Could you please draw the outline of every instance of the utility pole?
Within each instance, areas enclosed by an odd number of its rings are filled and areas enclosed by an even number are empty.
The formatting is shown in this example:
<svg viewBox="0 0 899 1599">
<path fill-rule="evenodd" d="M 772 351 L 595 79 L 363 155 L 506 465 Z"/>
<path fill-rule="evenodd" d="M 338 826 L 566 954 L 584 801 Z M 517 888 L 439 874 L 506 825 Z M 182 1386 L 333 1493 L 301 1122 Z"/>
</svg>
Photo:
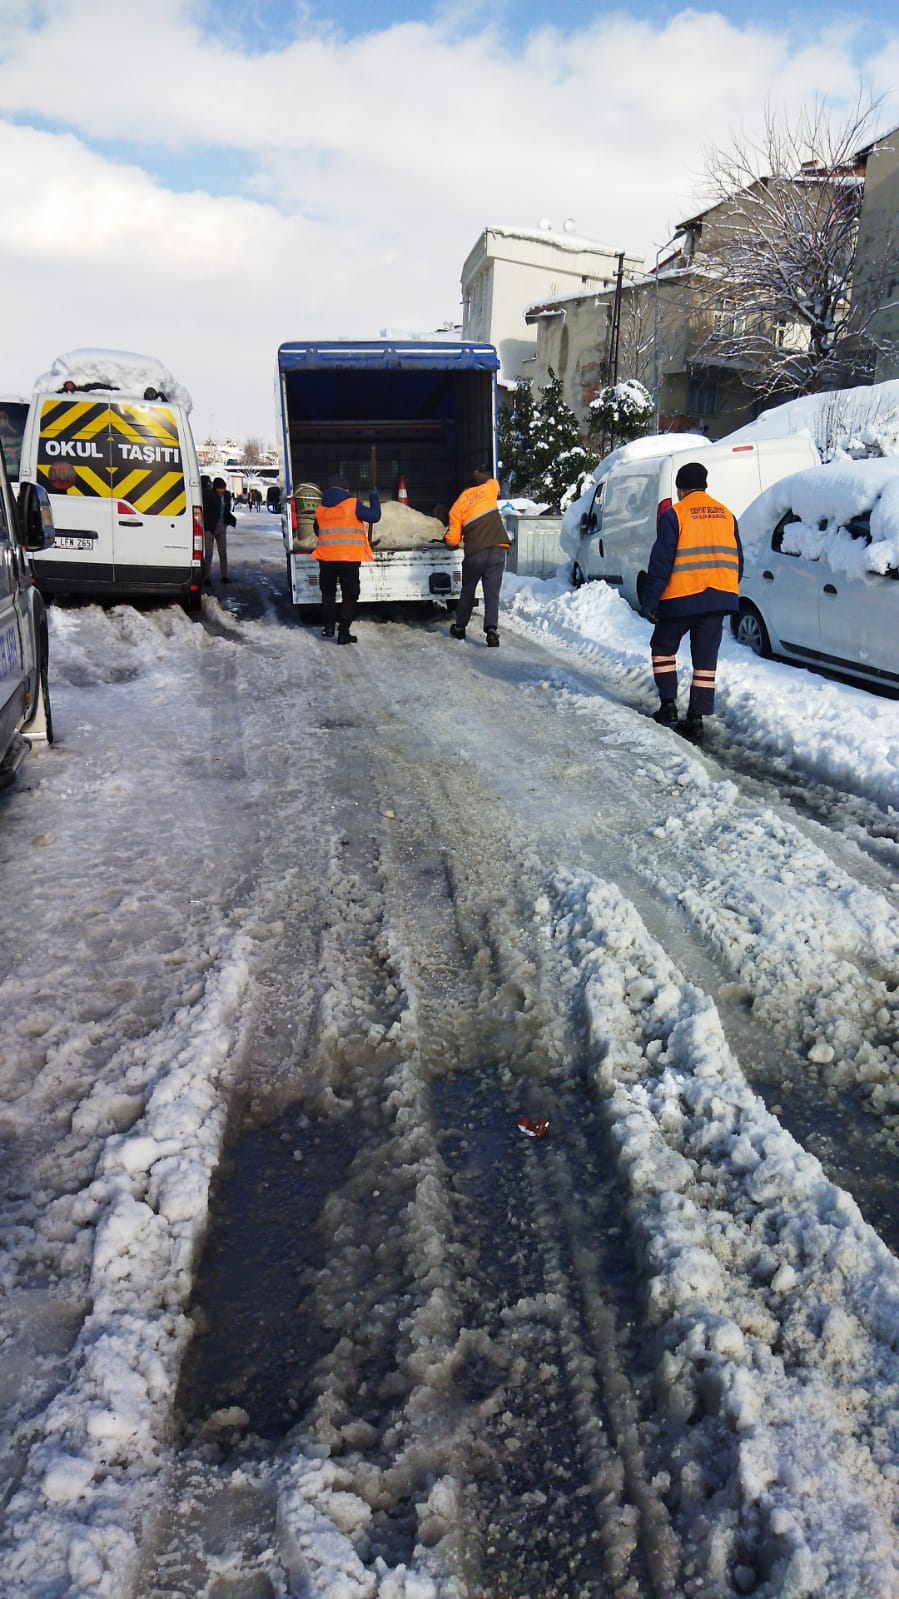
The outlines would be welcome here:
<svg viewBox="0 0 899 1599">
<path fill-rule="evenodd" d="M 618 263 L 615 292 L 613 304 L 613 314 L 611 336 L 611 376 L 613 386 L 618 381 L 622 291 L 624 251 L 617 254 Z"/>
</svg>

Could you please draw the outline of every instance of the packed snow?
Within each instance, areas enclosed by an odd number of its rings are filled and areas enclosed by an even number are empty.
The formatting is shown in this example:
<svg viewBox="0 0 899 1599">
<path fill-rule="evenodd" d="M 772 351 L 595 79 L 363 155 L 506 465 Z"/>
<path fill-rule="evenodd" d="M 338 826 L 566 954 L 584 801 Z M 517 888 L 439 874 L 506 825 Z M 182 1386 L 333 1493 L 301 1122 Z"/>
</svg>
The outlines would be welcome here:
<svg viewBox="0 0 899 1599">
<path fill-rule="evenodd" d="M 825 550 L 832 569 L 854 575 L 886 572 L 899 566 L 899 456 L 880 460 L 840 461 L 787 476 L 762 493 L 740 517 L 740 532 L 746 550 L 769 539 L 780 519 L 790 512 L 798 519 L 784 526 L 782 548 L 787 553 L 818 559 Z M 870 512 L 870 540 L 854 538 L 847 529 L 852 520 Z"/>
<path fill-rule="evenodd" d="M 820 1098 L 838 1120 L 860 1116 L 889 1180 L 899 1141 L 899 717 L 896 702 L 722 645 L 715 739 L 702 755 L 650 721 L 649 627 L 608 587 L 505 578 L 499 654 L 449 642 L 443 620 L 357 621 L 358 651 L 337 651 L 285 615 L 278 525 L 240 512 L 227 606 L 208 594 L 199 624 L 176 609 L 53 607 L 50 670 L 58 744 L 30 758 L 3 804 L 7 948 L 2 979 L 3 1479 L 0 1587 L 5 1599 L 258 1599 L 459 1599 L 489 1593 L 790 1599 L 867 1599 L 899 1594 L 899 1264 L 852 1197 L 788 1129 L 782 1106 Z M 277 1441 L 255 1438 L 239 1399 L 212 1408 L 196 1440 L 177 1436 L 175 1389 L 195 1326 L 191 1302 L 227 1126 L 242 1098 L 303 1104 L 306 1135 L 291 1134 L 295 1169 L 333 1185 L 316 1224 L 284 1235 L 283 1291 L 323 1224 L 326 1262 L 301 1312 L 333 1332 L 308 1405 Z M 639 1281 L 640 1318 L 616 1326 L 602 1252 L 625 1247 Z M 345 1181 L 315 1169 L 313 1134 L 323 1126 L 359 1141 Z M 551 1115 L 547 1140 L 516 1139 L 513 1111 Z M 472 1551 L 492 1545 L 521 1565 L 480 1577 Z M 573 1528 L 572 1587 L 543 1571 Z M 781 799 L 790 786 L 826 803 L 826 825 Z M 753 1082 L 756 1039 L 771 1041 L 767 1096 Z M 473 1289 L 484 1274 L 507 1288 L 497 1315 Z M 571 1437 L 572 1479 L 539 1476 Z M 167 1517 L 186 1518 L 183 1545 L 167 1544 Z M 242 1303 L 237 1259 L 234 1316 L 266 1308 Z M 496 1204 L 509 1184 L 509 1232 Z"/>
<path fill-rule="evenodd" d="M 35 392 L 61 393 L 66 383 L 72 383 L 76 389 L 104 389 L 142 395 L 149 389 L 190 411 L 192 407 L 191 394 L 175 378 L 165 365 L 155 358 L 121 350 L 85 347 L 57 356 L 49 370 L 35 379 L 33 386 Z"/>
<path fill-rule="evenodd" d="M 726 437 L 728 442 L 753 442 L 762 438 L 779 438 L 798 433 L 809 433 L 813 437 L 824 460 L 899 455 L 899 380 L 894 379 L 879 383 L 803 396 L 763 411 L 756 419 Z"/>
</svg>

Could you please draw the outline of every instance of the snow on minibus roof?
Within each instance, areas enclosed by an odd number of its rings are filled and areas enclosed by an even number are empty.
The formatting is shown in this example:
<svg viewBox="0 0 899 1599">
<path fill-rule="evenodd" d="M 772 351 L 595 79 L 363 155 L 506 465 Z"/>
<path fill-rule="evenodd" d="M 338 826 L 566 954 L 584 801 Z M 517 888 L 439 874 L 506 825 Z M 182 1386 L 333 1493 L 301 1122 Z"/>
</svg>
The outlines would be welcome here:
<svg viewBox="0 0 899 1599">
<path fill-rule="evenodd" d="M 108 390 L 143 396 L 151 389 L 171 402 L 182 405 L 188 413 L 192 408 L 191 395 L 158 359 L 132 352 L 94 348 L 81 348 L 58 356 L 49 371 L 36 378 L 33 388 L 37 392 L 61 393 L 68 382 L 77 390 Z"/>
</svg>

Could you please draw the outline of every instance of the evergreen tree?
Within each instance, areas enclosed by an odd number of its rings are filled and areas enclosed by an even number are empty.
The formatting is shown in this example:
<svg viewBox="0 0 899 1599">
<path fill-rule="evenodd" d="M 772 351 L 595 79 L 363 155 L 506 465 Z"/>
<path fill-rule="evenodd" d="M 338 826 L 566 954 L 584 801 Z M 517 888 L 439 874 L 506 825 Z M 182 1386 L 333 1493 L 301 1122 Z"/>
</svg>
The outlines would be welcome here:
<svg viewBox="0 0 899 1599">
<path fill-rule="evenodd" d="M 498 420 L 499 474 L 506 493 L 512 495 L 522 495 L 526 493 L 531 468 L 530 459 L 531 430 L 534 411 L 534 401 L 530 379 L 519 378 L 511 402 L 500 409 Z"/>
<path fill-rule="evenodd" d="M 563 398 L 561 381 L 550 367 L 549 381 L 541 391 L 532 416 L 530 428 L 530 460 L 527 490 L 534 499 L 548 502 L 557 511 L 565 494 L 577 480 L 586 462 L 586 455 L 577 419 Z"/>
<path fill-rule="evenodd" d="M 653 399 L 647 389 L 635 379 L 628 379 L 602 388 L 590 404 L 587 435 L 590 446 L 601 458 L 616 446 L 650 432 L 654 414 Z"/>
</svg>

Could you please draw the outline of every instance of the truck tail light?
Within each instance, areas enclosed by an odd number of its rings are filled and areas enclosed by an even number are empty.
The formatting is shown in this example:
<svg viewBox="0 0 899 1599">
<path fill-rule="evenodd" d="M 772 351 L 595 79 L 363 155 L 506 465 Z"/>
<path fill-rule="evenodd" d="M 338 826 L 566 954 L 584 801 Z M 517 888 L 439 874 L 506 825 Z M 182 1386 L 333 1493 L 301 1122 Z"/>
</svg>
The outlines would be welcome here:
<svg viewBox="0 0 899 1599">
<path fill-rule="evenodd" d="M 292 496 L 288 502 L 290 507 L 291 529 L 292 533 L 296 532 L 298 524 L 298 517 L 296 499 Z"/>
<path fill-rule="evenodd" d="M 204 537 L 203 516 L 202 507 L 194 504 L 192 508 L 193 524 L 193 563 L 202 563 L 204 552 Z"/>
</svg>

